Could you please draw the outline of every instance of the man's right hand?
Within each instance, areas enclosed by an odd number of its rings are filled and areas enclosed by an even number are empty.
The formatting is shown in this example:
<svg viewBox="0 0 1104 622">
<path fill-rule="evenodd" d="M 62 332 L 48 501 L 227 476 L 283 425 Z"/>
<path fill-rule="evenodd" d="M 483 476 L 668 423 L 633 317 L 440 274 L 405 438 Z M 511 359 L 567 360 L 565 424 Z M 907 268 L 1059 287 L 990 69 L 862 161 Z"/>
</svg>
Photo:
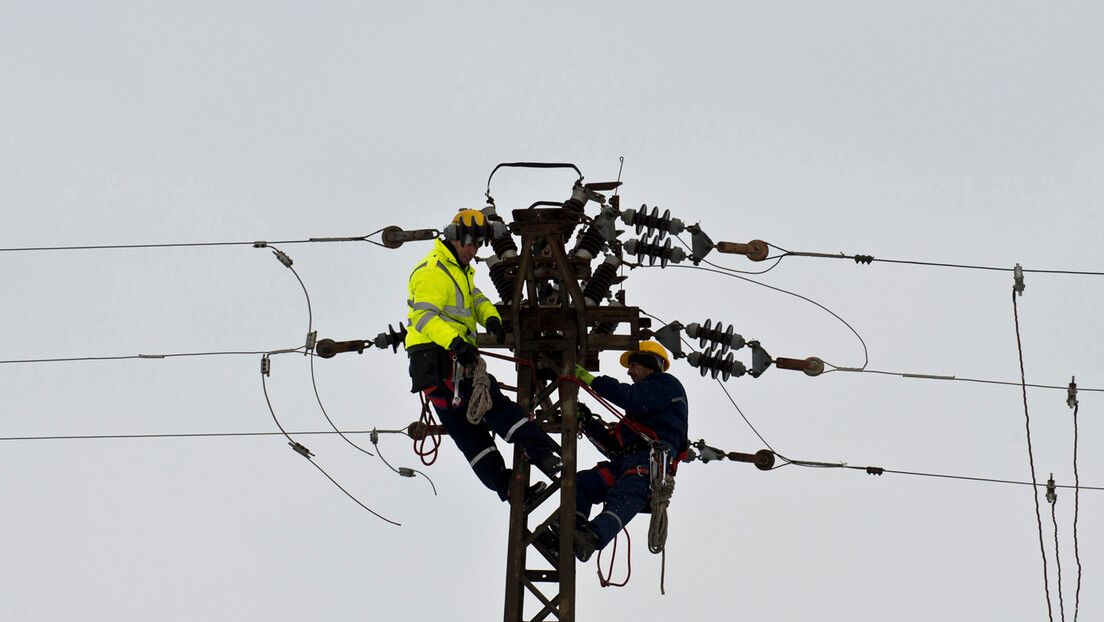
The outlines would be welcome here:
<svg viewBox="0 0 1104 622">
<path fill-rule="evenodd" d="M 596 377 L 590 373 L 587 369 L 576 363 L 575 372 L 575 377 L 583 382 L 589 387 Z"/>
<path fill-rule="evenodd" d="M 465 367 L 469 367 L 475 363 L 478 356 L 478 350 L 473 346 L 458 336 L 451 342 L 450 347 L 460 364 Z"/>
<path fill-rule="evenodd" d="M 601 421 L 589 408 L 585 403 L 577 403 L 576 410 L 576 416 L 578 427 L 581 429 L 596 421 Z"/>
</svg>

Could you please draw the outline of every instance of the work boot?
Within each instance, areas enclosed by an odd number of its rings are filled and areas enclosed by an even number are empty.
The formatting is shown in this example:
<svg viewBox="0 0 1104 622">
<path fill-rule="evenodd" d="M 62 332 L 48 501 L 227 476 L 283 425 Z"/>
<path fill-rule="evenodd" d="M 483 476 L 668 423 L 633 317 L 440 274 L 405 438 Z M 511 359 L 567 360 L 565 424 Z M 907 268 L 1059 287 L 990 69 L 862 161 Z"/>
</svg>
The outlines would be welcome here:
<svg viewBox="0 0 1104 622">
<path fill-rule="evenodd" d="M 576 529 L 574 533 L 574 552 L 576 557 L 579 561 L 586 562 L 598 548 L 598 536 L 592 529 L 583 527 Z"/>
<path fill-rule="evenodd" d="M 559 540 L 560 534 L 558 521 L 544 529 L 537 537 L 536 540 L 544 550 L 543 552 L 552 564 L 558 567 L 559 563 Z"/>
<path fill-rule="evenodd" d="M 531 485 L 526 488 L 524 499 L 524 508 L 526 512 L 532 510 L 541 501 L 541 493 L 547 488 L 547 484 L 543 482 L 538 482 Z"/>
<path fill-rule="evenodd" d="M 541 493 L 547 488 L 547 484 L 543 482 L 538 482 L 527 487 L 524 496 L 524 506 L 526 511 L 529 511 L 538 504 L 541 497 Z M 508 487 L 504 501 L 508 501 L 510 497 L 510 490 Z"/>
<path fill-rule="evenodd" d="M 549 452 L 537 460 L 533 463 L 539 470 L 552 480 L 559 478 L 563 465 L 559 457 L 553 453 Z"/>
</svg>

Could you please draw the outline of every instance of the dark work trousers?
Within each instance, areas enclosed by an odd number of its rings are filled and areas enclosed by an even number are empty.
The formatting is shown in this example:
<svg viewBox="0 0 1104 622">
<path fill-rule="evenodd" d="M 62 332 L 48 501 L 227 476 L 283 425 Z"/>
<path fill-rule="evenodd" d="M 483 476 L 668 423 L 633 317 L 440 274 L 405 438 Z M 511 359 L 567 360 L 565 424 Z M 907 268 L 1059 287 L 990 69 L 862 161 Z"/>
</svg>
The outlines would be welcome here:
<svg viewBox="0 0 1104 622">
<path fill-rule="evenodd" d="M 650 450 L 646 447 L 628 455 L 598 464 L 594 468 L 579 472 L 577 478 L 577 519 L 580 526 L 585 525 L 593 506 L 604 502 L 604 510 L 589 523 L 589 527 L 598 535 L 598 549 L 604 548 L 627 525 L 629 521 L 645 507 L 650 495 L 650 480 L 648 472 Z"/>
<path fill-rule="evenodd" d="M 491 408 L 485 413 L 481 424 L 473 425 L 467 419 L 468 402 L 473 392 L 473 380 L 465 377 L 460 384 L 461 405 L 452 407 L 453 391 L 450 384 L 445 382 L 425 391 L 434 406 L 440 421 L 468 461 L 476 475 L 486 487 L 497 492 L 501 500 L 507 500 L 511 471 L 506 468 L 504 461 L 495 444 L 491 431 L 508 442 L 519 444 L 529 461 L 538 460 L 553 451 L 558 451 L 558 446 L 549 435 L 527 417 L 521 407 L 502 393 L 495 378 L 488 374 L 490 381 L 489 393 L 492 400 Z"/>
</svg>

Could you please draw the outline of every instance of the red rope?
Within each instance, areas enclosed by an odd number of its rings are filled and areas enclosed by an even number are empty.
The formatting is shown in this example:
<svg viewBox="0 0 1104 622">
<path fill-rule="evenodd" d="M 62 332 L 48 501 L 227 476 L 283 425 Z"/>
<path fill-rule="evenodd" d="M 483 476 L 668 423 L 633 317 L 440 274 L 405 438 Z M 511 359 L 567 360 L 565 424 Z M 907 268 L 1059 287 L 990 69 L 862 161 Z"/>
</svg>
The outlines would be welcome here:
<svg viewBox="0 0 1104 622">
<path fill-rule="evenodd" d="M 533 386 L 535 389 L 538 381 L 535 362 L 493 353 L 488 351 L 479 350 L 481 355 L 508 361 L 513 362 L 517 364 L 529 366 L 531 370 Z"/>
<path fill-rule="evenodd" d="M 632 431 L 644 438 L 655 440 L 647 431 L 637 426 L 634 422 L 623 415 L 609 402 L 584 382 L 573 376 L 561 376 L 557 379 L 561 385 L 564 380 L 572 382 L 578 385 L 587 392 L 610 411 L 616 418 Z"/>
<path fill-rule="evenodd" d="M 623 581 L 619 583 L 612 581 L 612 576 L 613 566 L 616 558 L 619 535 L 614 539 L 608 573 L 611 578 L 607 578 L 602 571 L 601 564 L 602 550 L 599 551 L 596 563 L 598 576 L 602 587 L 625 587 L 628 583 L 631 576 L 631 539 L 627 530 L 623 529 L 622 531 L 625 535 L 628 549 L 627 556 L 627 570 L 626 575 Z"/>
<path fill-rule="evenodd" d="M 419 421 L 426 429 L 421 438 L 413 438 L 414 451 L 426 467 L 433 464 L 437 458 L 439 448 L 441 444 L 441 435 L 437 423 L 433 417 L 432 410 L 424 393 L 421 393 L 422 409 Z M 432 447 L 426 448 L 427 442 L 432 442 Z"/>
</svg>

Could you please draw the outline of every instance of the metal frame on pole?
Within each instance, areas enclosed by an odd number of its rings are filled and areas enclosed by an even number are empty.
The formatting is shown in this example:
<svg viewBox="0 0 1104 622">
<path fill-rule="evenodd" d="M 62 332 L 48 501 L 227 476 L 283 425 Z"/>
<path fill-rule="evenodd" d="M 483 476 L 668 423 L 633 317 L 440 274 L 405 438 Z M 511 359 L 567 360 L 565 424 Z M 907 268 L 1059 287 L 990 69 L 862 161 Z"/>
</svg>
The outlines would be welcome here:
<svg viewBox="0 0 1104 622">
<path fill-rule="evenodd" d="M 559 378 L 573 375 L 574 366 L 605 349 L 630 349 L 638 346 L 640 325 L 638 309 L 631 307 L 587 307 L 579 280 L 589 278 L 589 261 L 569 259 L 564 245 L 572 227 L 562 209 L 530 209 L 514 211 L 513 233 L 521 236 L 512 303 L 499 307 L 503 317 L 509 321 L 512 335 L 506 345 L 513 348 L 516 359 L 535 362 L 533 368 L 518 365 L 518 404 L 550 433 L 560 432 L 563 475 L 548 488 L 539 502 L 525 508 L 525 492 L 530 484 L 529 466 L 519 450 L 515 448 L 508 541 L 504 620 L 510 622 L 553 620 L 568 622 L 575 621 L 575 559 L 573 547 L 577 461 L 577 434 L 576 413 L 578 385 Z M 557 551 L 549 551 L 535 539 L 558 517 L 561 528 Z M 589 335 L 589 327 L 602 322 L 627 323 L 630 332 L 626 335 Z M 559 499 L 557 509 L 550 513 L 544 508 L 551 499 Z M 527 615 L 526 604 L 532 602 L 540 608 Z M 558 390 L 559 399 L 553 404 L 550 396 Z M 481 341 L 480 346 L 494 347 L 489 342 Z"/>
</svg>

